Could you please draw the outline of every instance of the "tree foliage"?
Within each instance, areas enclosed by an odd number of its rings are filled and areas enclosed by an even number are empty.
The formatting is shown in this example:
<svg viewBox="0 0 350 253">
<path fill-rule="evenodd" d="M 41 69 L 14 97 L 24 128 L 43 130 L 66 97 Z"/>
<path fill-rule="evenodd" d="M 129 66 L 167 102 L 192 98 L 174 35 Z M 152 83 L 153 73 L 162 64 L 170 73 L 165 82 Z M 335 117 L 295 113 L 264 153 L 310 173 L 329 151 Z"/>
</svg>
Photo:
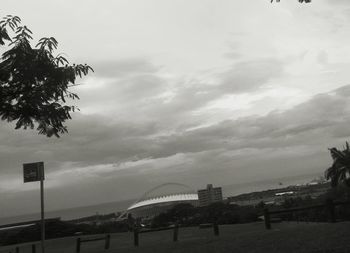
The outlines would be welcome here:
<svg viewBox="0 0 350 253">
<path fill-rule="evenodd" d="M 312 1 L 310 0 L 297 0 L 301 3 L 305 3 L 303 2 L 307 3 L 310 3 Z M 280 2 L 280 0 L 276 0 L 274 1 L 279 2 Z M 272 0 L 271 0 L 271 4 L 272 3 L 274 0 Z"/>
<path fill-rule="evenodd" d="M 220 224 L 231 224 L 253 222 L 257 221 L 259 216 L 262 211 L 255 207 L 251 206 L 245 206 L 231 205 L 226 203 L 218 202 L 212 204 L 208 206 L 200 207 L 195 207 L 189 204 L 179 204 L 164 212 L 154 217 L 151 222 L 151 227 L 160 227 L 165 226 L 178 222 L 182 226 L 190 226 L 197 225 L 205 223 L 212 223 L 217 222 Z"/>
<path fill-rule="evenodd" d="M 67 132 L 67 127 L 64 125 L 65 121 L 71 119 L 70 113 L 78 109 L 74 106 L 66 104 L 68 99 L 79 99 L 78 95 L 70 91 L 69 88 L 75 85 L 76 78 L 87 75 L 90 71 L 94 71 L 91 67 L 85 64 L 70 65 L 67 59 L 59 54 L 54 56 L 54 51 L 57 49 L 58 43 L 54 37 L 41 38 L 34 48 L 31 44 L 32 34 L 30 29 L 25 26 L 21 26 L 21 21 L 20 17 L 8 15 L 0 21 L 0 45 L 9 48 L 4 52 L 0 61 L 0 118 L 9 122 L 16 121 L 15 128 L 33 129 L 36 125 L 39 134 L 44 134 L 51 138 L 52 134 L 59 138 L 59 135 Z M 9 34 L 13 34 L 12 38 Z"/>
<path fill-rule="evenodd" d="M 343 150 L 339 150 L 336 148 L 331 148 L 329 149 L 333 160 L 333 162 L 332 166 L 328 168 L 325 172 L 325 175 L 326 179 L 331 179 L 331 186 L 336 187 L 339 183 L 343 182 L 347 185 L 350 186 L 350 149 L 349 144 L 347 141 L 346 144 Z"/>
</svg>

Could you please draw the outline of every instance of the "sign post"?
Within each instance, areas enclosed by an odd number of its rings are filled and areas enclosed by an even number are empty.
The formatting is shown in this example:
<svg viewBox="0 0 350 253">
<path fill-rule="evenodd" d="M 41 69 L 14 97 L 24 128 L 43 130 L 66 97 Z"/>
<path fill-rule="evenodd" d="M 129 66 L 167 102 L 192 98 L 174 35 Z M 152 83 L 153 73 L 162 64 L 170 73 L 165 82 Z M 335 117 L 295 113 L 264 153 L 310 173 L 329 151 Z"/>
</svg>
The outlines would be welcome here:
<svg viewBox="0 0 350 253">
<path fill-rule="evenodd" d="M 44 205 L 44 163 L 42 162 L 37 162 L 35 163 L 31 163 L 23 164 L 23 169 L 24 183 L 40 181 L 40 187 L 41 207 L 41 252 L 44 253 L 45 251 L 45 226 Z"/>
</svg>

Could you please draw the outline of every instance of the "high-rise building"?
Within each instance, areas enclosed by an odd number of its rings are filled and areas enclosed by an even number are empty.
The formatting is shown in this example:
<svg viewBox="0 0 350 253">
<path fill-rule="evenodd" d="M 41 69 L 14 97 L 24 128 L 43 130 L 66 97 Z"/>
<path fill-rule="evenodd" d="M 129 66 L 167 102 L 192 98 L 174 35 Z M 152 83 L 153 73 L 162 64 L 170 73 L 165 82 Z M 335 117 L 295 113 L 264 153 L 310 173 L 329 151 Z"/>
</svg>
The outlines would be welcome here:
<svg viewBox="0 0 350 253">
<path fill-rule="evenodd" d="M 220 187 L 213 187 L 213 185 L 212 184 L 208 184 L 206 188 L 207 189 L 204 189 L 198 190 L 198 194 L 199 204 L 201 206 L 205 206 L 210 205 L 210 204 L 215 202 L 219 202 L 223 200 L 222 193 L 222 188 Z"/>
</svg>

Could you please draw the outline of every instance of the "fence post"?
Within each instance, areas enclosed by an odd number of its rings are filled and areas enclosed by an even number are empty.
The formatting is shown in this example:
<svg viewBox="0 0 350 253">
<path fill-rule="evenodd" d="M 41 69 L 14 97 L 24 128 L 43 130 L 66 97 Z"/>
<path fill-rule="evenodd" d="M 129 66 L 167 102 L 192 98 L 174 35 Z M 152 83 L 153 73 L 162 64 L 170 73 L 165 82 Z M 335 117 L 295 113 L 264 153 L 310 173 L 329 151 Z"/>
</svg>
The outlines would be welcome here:
<svg viewBox="0 0 350 253">
<path fill-rule="evenodd" d="M 137 227 L 135 225 L 134 230 L 134 245 L 137 246 L 139 245 L 139 232 Z"/>
<path fill-rule="evenodd" d="M 16 253 L 19 253 L 19 247 L 16 247 L 15 250 Z"/>
<path fill-rule="evenodd" d="M 335 215 L 335 207 L 334 203 L 332 199 L 327 199 L 327 202 L 326 203 L 329 214 L 329 218 L 330 222 L 334 223 L 336 222 Z"/>
<path fill-rule="evenodd" d="M 268 230 L 271 229 L 270 216 L 270 214 L 268 208 L 265 208 L 264 211 L 264 218 L 266 230 L 267 228 Z"/>
<path fill-rule="evenodd" d="M 33 243 L 31 247 L 32 249 L 32 253 L 36 253 L 36 245 L 34 244 Z"/>
<path fill-rule="evenodd" d="M 76 252 L 79 253 L 80 251 L 81 242 L 81 238 L 77 238 Z"/>
<path fill-rule="evenodd" d="M 215 237 L 216 236 L 220 235 L 219 234 L 219 227 L 217 222 L 214 222 L 213 227 Z"/>
<path fill-rule="evenodd" d="M 174 224 L 173 239 L 173 241 L 176 242 L 178 241 L 178 232 L 179 226 L 177 222 Z"/>
<path fill-rule="evenodd" d="M 108 234 L 107 236 L 106 234 L 105 243 L 105 249 L 109 249 L 110 245 L 110 234 Z"/>
</svg>

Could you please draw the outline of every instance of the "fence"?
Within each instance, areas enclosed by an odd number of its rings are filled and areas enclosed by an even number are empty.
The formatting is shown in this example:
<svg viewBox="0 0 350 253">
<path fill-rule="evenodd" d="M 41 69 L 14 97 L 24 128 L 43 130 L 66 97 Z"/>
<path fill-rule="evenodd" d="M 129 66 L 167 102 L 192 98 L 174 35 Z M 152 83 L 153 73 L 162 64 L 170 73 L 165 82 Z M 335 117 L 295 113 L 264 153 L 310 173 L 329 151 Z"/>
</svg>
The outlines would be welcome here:
<svg viewBox="0 0 350 253">
<path fill-rule="evenodd" d="M 219 235 L 219 227 L 217 223 L 208 223 L 206 224 L 200 224 L 199 227 L 200 229 L 207 228 L 213 228 L 214 235 L 217 236 Z"/>
<path fill-rule="evenodd" d="M 139 228 L 135 227 L 134 230 L 134 246 L 138 247 L 139 245 L 139 234 L 146 233 L 150 233 L 160 231 L 169 230 L 173 230 L 173 242 L 178 242 L 179 228 L 178 222 L 173 225 L 168 227 L 152 229 L 144 230 L 139 230 Z M 214 235 L 217 236 L 219 235 L 219 227 L 217 223 L 210 223 L 206 224 L 202 224 L 198 227 L 201 228 L 207 228 L 212 227 L 214 232 Z"/>
<path fill-rule="evenodd" d="M 304 211 L 306 211 L 316 209 L 321 209 L 325 210 L 328 214 L 328 222 L 332 222 L 332 223 L 336 222 L 336 218 L 335 207 L 337 206 L 350 204 L 350 201 L 344 202 L 333 202 L 335 201 L 328 199 L 325 204 L 314 205 L 310 206 L 295 208 L 293 208 L 278 210 L 271 211 L 267 208 L 264 209 L 264 214 L 265 228 L 267 229 L 271 229 L 271 225 L 272 219 L 271 221 L 271 216 L 276 214 L 293 213 Z"/>
<path fill-rule="evenodd" d="M 21 251 L 20 252 L 20 247 L 18 246 L 14 247 L 16 248 L 4 250 L 0 251 L 0 253 L 20 253 Z M 31 253 L 36 253 L 36 246 L 37 245 L 33 244 L 31 246 Z"/>
<path fill-rule="evenodd" d="M 0 253 L 19 253 L 20 251 L 19 252 L 19 247 L 14 247 L 16 248 L 4 250 L 0 251 Z"/>
<path fill-rule="evenodd" d="M 80 253 L 81 248 L 81 244 L 87 242 L 95 241 L 99 241 L 104 240 L 105 242 L 105 249 L 109 249 L 110 245 L 110 234 L 105 235 L 107 236 L 101 237 L 87 238 L 83 238 L 83 239 L 79 237 L 80 238 L 77 238 L 76 252 L 79 253 Z"/>
<path fill-rule="evenodd" d="M 173 230 L 173 240 L 174 242 L 178 241 L 178 233 L 179 227 L 177 223 L 176 222 L 173 226 L 161 228 L 151 229 L 145 230 L 141 230 L 137 227 L 134 228 L 134 246 L 139 246 L 139 234 L 144 233 L 148 233 L 160 231 L 169 230 Z"/>
<path fill-rule="evenodd" d="M 105 242 L 105 249 L 109 249 L 110 245 L 110 236 L 108 233 L 107 235 L 102 237 L 86 238 L 77 238 L 76 251 L 78 253 L 80 253 L 81 248 L 81 244 L 87 242 L 104 240 Z M 4 251 L 0 251 L 0 253 L 21 253 L 20 247 L 18 246 L 14 247 L 16 248 L 6 250 Z M 36 253 L 36 244 L 31 244 L 31 253 Z M 27 250 L 26 252 L 28 252 Z"/>
<path fill-rule="evenodd" d="M 179 227 L 178 222 L 168 227 L 166 227 L 151 229 L 141 229 L 137 227 L 134 228 L 134 246 L 139 247 L 139 235 L 141 234 L 167 230 L 173 230 L 172 241 L 177 243 L 179 236 Z M 82 248 L 82 244 L 84 243 L 96 241 L 104 241 L 104 249 L 106 250 L 110 248 L 110 242 L 111 238 L 110 234 L 104 236 L 86 237 L 78 237 L 76 240 L 76 253 L 80 253 Z M 216 223 L 208 223 L 204 224 L 200 224 L 199 227 L 201 229 L 213 228 L 213 232 L 215 236 L 219 236 L 219 225 Z M 21 253 L 20 247 L 18 245 L 17 247 L 3 251 L 0 251 L 0 253 Z M 37 251 L 36 244 L 31 244 L 31 253 L 36 253 Z M 26 246 L 28 247 L 30 245 L 30 244 Z M 27 252 L 29 251 L 24 251 Z"/>
</svg>

